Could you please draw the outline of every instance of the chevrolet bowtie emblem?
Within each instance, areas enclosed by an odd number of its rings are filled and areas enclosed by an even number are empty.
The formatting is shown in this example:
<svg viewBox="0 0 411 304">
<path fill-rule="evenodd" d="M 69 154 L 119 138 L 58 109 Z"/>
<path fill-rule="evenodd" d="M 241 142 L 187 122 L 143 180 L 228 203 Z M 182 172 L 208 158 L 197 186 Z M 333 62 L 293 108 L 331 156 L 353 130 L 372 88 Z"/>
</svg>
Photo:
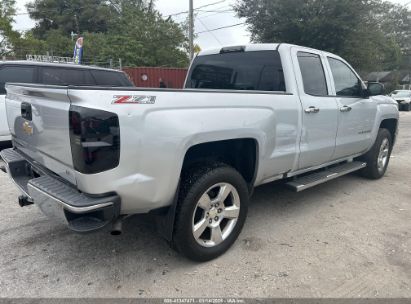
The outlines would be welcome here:
<svg viewBox="0 0 411 304">
<path fill-rule="evenodd" d="M 33 125 L 32 127 L 28 121 L 25 121 L 22 126 L 24 132 L 29 135 L 33 135 Z"/>
</svg>

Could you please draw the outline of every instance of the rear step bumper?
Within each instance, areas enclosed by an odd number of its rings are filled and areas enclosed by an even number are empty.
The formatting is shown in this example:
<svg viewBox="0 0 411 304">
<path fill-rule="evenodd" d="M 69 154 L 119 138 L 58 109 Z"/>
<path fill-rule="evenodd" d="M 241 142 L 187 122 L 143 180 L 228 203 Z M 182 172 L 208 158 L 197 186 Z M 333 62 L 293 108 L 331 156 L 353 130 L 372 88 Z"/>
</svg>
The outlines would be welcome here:
<svg viewBox="0 0 411 304">
<path fill-rule="evenodd" d="M 5 163 L 5 169 L 11 178 L 24 195 L 26 201 L 33 202 L 41 209 L 43 213 L 52 218 L 56 218 L 65 222 L 71 230 L 78 232 L 90 232 L 104 227 L 118 217 L 120 212 L 120 196 L 113 194 L 98 196 L 85 194 L 80 192 L 75 188 L 61 181 L 55 177 L 45 169 L 38 166 L 34 166 L 19 153 L 13 149 L 7 149 L 0 152 L 0 154 Z"/>
</svg>

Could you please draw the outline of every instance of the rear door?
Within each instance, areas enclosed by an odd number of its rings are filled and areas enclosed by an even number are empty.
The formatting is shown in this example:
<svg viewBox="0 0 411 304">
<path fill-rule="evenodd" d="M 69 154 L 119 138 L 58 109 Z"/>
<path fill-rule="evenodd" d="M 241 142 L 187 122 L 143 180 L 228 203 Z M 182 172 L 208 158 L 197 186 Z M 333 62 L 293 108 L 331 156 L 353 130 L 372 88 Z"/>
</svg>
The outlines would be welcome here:
<svg viewBox="0 0 411 304">
<path fill-rule="evenodd" d="M 377 109 L 377 105 L 373 98 L 366 98 L 362 97 L 365 86 L 359 77 L 349 65 L 338 57 L 328 55 L 327 59 L 332 79 L 332 89 L 338 104 L 338 129 L 336 141 L 336 147 L 333 159 L 338 159 L 364 152 L 371 144 L 373 139 L 371 135 L 375 121 Z"/>
<path fill-rule="evenodd" d="M 330 95 L 330 80 L 326 77 L 325 66 L 325 58 L 321 52 L 313 50 L 294 47 L 291 51 L 301 104 L 303 108 L 302 127 L 302 131 L 300 145 L 299 169 L 303 169 L 316 166 L 330 161 L 334 153 L 336 136 L 338 123 L 338 109 L 336 101 L 334 97 Z"/>
<path fill-rule="evenodd" d="M 0 136 L 5 136 L 10 135 L 9 129 L 7 121 L 5 101 L 6 90 L 5 89 L 5 83 L 9 82 L 30 83 L 35 82 L 36 72 L 36 67 L 32 66 L 3 65 L 0 65 Z"/>
</svg>

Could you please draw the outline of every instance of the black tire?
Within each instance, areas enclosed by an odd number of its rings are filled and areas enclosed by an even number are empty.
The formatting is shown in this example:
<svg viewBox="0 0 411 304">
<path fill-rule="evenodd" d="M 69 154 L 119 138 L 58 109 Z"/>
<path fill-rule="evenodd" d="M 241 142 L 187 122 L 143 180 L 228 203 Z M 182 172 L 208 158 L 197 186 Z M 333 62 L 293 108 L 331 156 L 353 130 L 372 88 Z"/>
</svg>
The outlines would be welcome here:
<svg viewBox="0 0 411 304">
<path fill-rule="evenodd" d="M 371 179 L 375 179 L 373 180 L 379 179 L 383 177 L 387 169 L 389 162 L 391 154 L 392 148 L 392 137 L 390 132 L 384 128 L 380 128 L 376 140 L 372 148 L 363 156 L 359 159 L 367 163 L 367 166 L 363 169 L 361 171 L 362 176 Z M 380 153 L 380 149 L 382 145 L 385 140 L 388 140 L 389 145 L 388 150 L 388 157 L 386 161 L 384 166 L 379 165 L 379 161 L 378 163 Z"/>
<path fill-rule="evenodd" d="M 172 245 L 179 252 L 188 258 L 194 261 L 202 262 L 211 260 L 221 255 L 229 249 L 239 236 L 245 221 L 247 214 L 249 196 L 247 184 L 241 175 L 233 168 L 221 163 L 214 162 L 202 165 L 182 173 L 181 185 L 176 213 L 176 217 Z M 231 231 L 221 243 L 212 247 L 205 247 L 199 244 L 200 240 L 195 239 L 193 229 L 195 212 L 199 211 L 197 204 L 202 196 L 212 187 L 221 183 L 227 183 L 234 187 L 237 192 L 240 203 L 239 215 Z M 224 219 L 221 216 L 221 223 Z M 211 236 L 211 228 L 205 228 L 210 230 Z"/>
</svg>

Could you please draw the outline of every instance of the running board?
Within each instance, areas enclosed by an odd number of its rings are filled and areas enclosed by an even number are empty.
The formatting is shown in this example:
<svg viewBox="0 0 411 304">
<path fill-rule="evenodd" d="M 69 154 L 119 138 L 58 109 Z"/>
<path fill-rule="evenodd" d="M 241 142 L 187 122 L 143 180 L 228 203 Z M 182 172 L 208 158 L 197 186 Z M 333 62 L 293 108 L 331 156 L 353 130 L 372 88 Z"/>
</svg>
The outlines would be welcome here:
<svg viewBox="0 0 411 304">
<path fill-rule="evenodd" d="M 366 163 L 357 161 L 346 163 L 333 167 L 329 168 L 324 171 L 317 172 L 312 174 L 297 178 L 285 184 L 289 187 L 294 191 L 299 192 L 312 187 L 329 181 L 339 177 L 361 169 L 366 167 Z"/>
</svg>

